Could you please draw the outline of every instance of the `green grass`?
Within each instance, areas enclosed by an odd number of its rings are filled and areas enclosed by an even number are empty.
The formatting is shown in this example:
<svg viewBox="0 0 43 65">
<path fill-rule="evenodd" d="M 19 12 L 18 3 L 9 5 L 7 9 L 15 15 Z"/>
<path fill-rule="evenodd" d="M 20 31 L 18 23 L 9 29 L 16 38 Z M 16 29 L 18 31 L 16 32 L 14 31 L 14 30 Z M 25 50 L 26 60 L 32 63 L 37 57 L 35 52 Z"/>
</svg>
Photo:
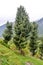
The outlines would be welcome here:
<svg viewBox="0 0 43 65">
<path fill-rule="evenodd" d="M 25 65 L 26 62 L 30 62 L 34 64 L 32 65 L 43 65 L 43 61 L 35 58 L 34 57 L 26 56 L 25 57 L 21 55 L 17 54 L 13 51 L 4 46 L 0 44 L 0 65 Z"/>
</svg>

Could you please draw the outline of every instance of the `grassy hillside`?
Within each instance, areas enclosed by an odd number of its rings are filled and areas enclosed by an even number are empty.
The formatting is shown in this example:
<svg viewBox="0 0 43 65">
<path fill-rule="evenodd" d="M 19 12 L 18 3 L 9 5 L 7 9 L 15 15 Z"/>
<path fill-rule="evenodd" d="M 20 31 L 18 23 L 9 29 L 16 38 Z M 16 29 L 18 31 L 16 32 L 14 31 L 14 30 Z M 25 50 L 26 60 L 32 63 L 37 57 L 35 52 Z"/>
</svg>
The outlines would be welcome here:
<svg viewBox="0 0 43 65">
<path fill-rule="evenodd" d="M 43 61 L 29 56 L 30 57 L 26 56 L 25 57 L 15 53 L 15 52 L 11 50 L 0 44 L 0 65 L 25 65 L 26 62 L 30 62 L 34 64 L 32 65 L 43 65 Z"/>
</svg>

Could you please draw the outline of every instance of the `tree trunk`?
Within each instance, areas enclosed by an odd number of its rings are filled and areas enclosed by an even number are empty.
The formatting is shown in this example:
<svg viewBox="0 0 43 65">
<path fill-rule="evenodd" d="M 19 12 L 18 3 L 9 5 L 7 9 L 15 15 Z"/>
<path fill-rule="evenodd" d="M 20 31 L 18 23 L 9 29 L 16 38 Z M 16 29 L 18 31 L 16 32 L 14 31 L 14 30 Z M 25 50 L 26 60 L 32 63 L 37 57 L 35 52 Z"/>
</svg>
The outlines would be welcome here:
<svg viewBox="0 0 43 65">
<path fill-rule="evenodd" d="M 25 54 L 23 50 L 19 47 L 19 50 L 21 55 L 25 56 Z"/>
</svg>

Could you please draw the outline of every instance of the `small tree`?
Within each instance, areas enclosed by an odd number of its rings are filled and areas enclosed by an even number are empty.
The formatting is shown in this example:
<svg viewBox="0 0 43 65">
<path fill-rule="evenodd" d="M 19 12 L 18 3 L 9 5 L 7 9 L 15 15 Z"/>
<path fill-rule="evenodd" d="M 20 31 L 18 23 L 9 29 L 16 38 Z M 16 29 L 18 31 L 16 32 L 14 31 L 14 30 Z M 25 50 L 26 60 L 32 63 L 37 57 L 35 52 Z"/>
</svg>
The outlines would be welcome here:
<svg viewBox="0 0 43 65">
<path fill-rule="evenodd" d="M 14 28 L 15 34 L 14 32 L 15 36 L 14 34 L 14 39 L 13 39 L 15 44 L 20 51 L 21 49 L 26 47 L 28 36 L 29 38 L 30 28 L 30 24 L 28 18 L 28 16 L 23 6 L 19 6 L 21 7 L 19 8 L 18 9 L 15 22 Z M 22 53 L 22 52 L 21 51 L 21 53 Z"/>
<path fill-rule="evenodd" d="M 43 38 L 41 38 L 41 43 L 39 45 L 39 49 L 40 59 L 43 59 Z"/>
<path fill-rule="evenodd" d="M 12 23 L 7 22 L 6 24 L 6 28 L 3 34 L 3 37 L 6 44 L 12 37 L 13 32 L 12 31 Z"/>
<path fill-rule="evenodd" d="M 36 52 L 37 46 L 37 42 L 36 42 L 38 37 L 37 34 L 37 27 L 38 27 L 36 23 L 34 22 L 33 21 L 31 31 L 30 42 L 29 47 L 30 45 L 30 51 L 32 54 L 34 56 Z"/>
</svg>

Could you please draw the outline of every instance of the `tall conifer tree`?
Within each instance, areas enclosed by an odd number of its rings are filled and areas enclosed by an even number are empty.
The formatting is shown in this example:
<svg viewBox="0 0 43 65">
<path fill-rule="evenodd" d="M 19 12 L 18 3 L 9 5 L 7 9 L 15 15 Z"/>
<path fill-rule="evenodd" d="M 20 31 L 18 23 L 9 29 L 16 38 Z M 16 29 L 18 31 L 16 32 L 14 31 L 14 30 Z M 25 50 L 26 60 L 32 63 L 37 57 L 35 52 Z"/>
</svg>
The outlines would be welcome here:
<svg viewBox="0 0 43 65">
<path fill-rule="evenodd" d="M 30 30 L 30 24 L 28 16 L 23 6 L 20 6 L 17 11 L 16 20 L 15 21 L 14 30 L 15 32 L 14 39 L 13 39 L 15 44 L 19 50 L 26 47 L 27 42 L 26 42 L 29 36 Z"/>
<path fill-rule="evenodd" d="M 34 21 L 32 24 L 31 32 L 30 41 L 29 48 L 30 46 L 30 51 L 32 54 L 34 56 L 36 52 L 37 48 L 37 38 L 38 40 L 37 32 L 38 26 Z"/>
<path fill-rule="evenodd" d="M 7 22 L 6 24 L 6 28 L 3 34 L 4 41 L 7 43 L 12 37 L 13 32 L 12 31 L 12 23 Z"/>
</svg>

